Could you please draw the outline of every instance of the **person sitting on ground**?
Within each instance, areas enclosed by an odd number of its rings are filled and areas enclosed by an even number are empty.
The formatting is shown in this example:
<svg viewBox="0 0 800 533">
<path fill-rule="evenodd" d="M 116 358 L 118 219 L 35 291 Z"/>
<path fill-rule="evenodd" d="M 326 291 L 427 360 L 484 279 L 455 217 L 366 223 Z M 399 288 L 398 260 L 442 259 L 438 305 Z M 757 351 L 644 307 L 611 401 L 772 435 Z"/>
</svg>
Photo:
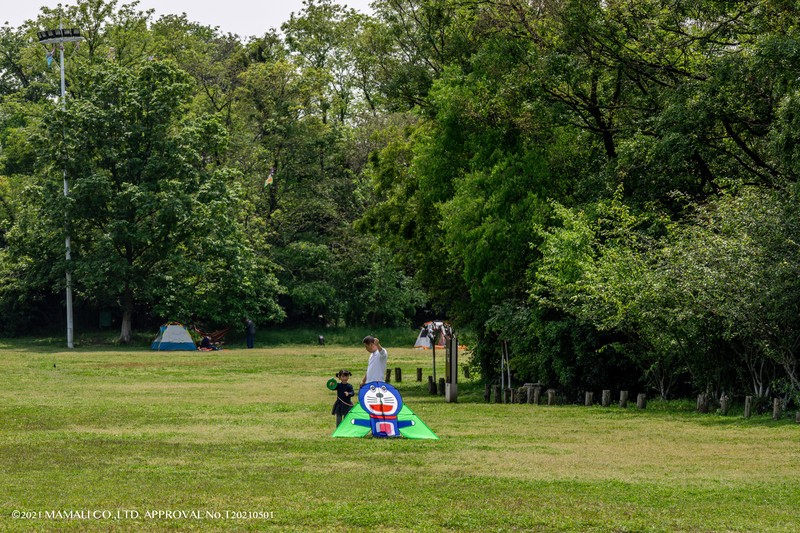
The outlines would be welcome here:
<svg viewBox="0 0 800 533">
<path fill-rule="evenodd" d="M 220 349 L 216 344 L 212 342 L 210 337 L 206 335 L 202 339 L 200 343 L 199 349 L 202 351 L 214 351 Z"/>
</svg>

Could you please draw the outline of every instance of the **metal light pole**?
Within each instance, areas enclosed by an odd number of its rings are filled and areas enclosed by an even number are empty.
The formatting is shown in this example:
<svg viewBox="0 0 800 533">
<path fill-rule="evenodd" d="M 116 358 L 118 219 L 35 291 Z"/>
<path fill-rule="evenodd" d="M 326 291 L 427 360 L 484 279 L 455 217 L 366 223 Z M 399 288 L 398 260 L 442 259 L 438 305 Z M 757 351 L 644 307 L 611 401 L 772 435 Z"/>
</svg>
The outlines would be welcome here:
<svg viewBox="0 0 800 533">
<path fill-rule="evenodd" d="M 45 30 L 38 33 L 39 42 L 45 45 L 58 43 L 60 51 L 60 78 L 61 100 L 62 109 L 66 110 L 66 92 L 65 85 L 64 52 L 65 42 L 78 42 L 83 40 L 77 28 L 64 29 L 60 23 L 58 30 Z M 69 262 L 71 261 L 71 242 L 68 230 L 65 241 L 67 266 L 66 271 L 66 297 L 67 319 L 67 348 L 74 348 L 73 336 L 74 330 L 73 325 L 72 282 Z M 63 172 L 63 190 L 65 198 L 69 196 L 69 187 L 65 165 Z"/>
</svg>

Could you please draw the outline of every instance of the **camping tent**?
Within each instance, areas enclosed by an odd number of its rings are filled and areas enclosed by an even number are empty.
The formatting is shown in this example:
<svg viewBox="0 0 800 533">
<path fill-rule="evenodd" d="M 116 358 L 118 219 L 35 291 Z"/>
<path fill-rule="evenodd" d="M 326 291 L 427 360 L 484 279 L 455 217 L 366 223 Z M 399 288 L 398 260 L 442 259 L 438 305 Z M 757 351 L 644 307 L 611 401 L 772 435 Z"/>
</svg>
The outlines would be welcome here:
<svg viewBox="0 0 800 533">
<path fill-rule="evenodd" d="M 444 345 L 446 338 L 453 334 L 450 325 L 444 321 L 428 321 L 423 325 L 418 336 L 414 347 L 417 349 L 431 349 L 431 341 L 433 337 L 437 342 L 437 347 L 444 347 Z"/>
<path fill-rule="evenodd" d="M 196 350 L 196 347 L 190 335 L 184 326 L 178 323 L 171 323 L 160 326 L 160 331 L 158 335 L 151 345 L 151 350 Z"/>
</svg>

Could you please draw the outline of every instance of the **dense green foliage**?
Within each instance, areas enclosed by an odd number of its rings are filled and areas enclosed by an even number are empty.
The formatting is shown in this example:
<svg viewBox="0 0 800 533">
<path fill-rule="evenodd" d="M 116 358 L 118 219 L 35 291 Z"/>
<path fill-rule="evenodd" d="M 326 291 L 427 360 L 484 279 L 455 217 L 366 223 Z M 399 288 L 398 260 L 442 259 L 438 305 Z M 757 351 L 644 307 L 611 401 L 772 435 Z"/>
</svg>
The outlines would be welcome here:
<svg viewBox="0 0 800 533">
<path fill-rule="evenodd" d="M 263 324 L 284 320 L 291 324 L 393 326 L 436 314 L 471 332 L 476 365 L 487 381 L 498 377 L 500 340 L 509 340 L 515 381 L 540 381 L 576 397 L 583 389 L 648 387 L 663 397 L 696 393 L 771 396 L 797 402 L 800 391 L 798 156 L 800 8 L 784 0 L 682 2 L 378 0 L 370 17 L 325 0 L 310 0 L 281 27 L 243 40 L 173 15 L 160 18 L 115 1 L 81 0 L 63 14 L 88 40 L 69 54 L 67 108 L 55 104 L 57 74 L 46 67 L 44 49 L 30 40 L 37 28 L 52 25 L 58 14 L 45 8 L 35 26 L 1 29 L 0 44 L 0 305 L 3 333 L 28 332 L 37 321 L 59 319 L 64 273 L 64 213 L 77 248 L 71 263 L 81 316 L 113 308 L 123 328 L 171 319 L 229 325 L 250 314 Z M 65 169 L 74 189 L 67 202 L 58 195 L 60 172 Z"/>
<path fill-rule="evenodd" d="M 576 397 L 584 389 L 651 387 L 663 397 L 694 392 L 775 395 L 797 400 L 796 240 L 793 129 L 798 10 L 784 2 L 651 2 L 384 2 L 379 5 L 399 15 L 381 16 L 403 36 L 415 35 L 417 57 L 427 57 L 431 79 L 413 99 L 421 121 L 398 142 L 377 153 L 372 168 L 385 203 L 366 216 L 372 227 L 413 264 L 434 302 L 477 332 L 479 364 L 487 379 L 497 375 L 499 339 L 509 340 L 517 378 L 560 386 Z M 401 23 L 398 16 L 411 13 L 416 24 Z M 435 262 L 440 253 L 447 253 L 446 265 Z"/>
</svg>

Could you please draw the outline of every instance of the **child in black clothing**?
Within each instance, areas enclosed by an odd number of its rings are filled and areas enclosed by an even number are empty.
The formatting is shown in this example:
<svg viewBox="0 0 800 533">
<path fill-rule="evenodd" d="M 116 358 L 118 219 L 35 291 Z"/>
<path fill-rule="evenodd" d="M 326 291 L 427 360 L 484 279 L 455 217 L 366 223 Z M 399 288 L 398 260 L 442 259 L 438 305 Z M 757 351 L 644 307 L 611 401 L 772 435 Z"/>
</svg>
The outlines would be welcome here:
<svg viewBox="0 0 800 533">
<path fill-rule="evenodd" d="M 337 399 L 332 410 L 332 414 L 336 415 L 336 423 L 337 427 L 353 406 L 352 398 L 354 395 L 354 390 L 352 385 L 348 383 L 350 375 L 350 372 L 346 370 L 341 370 L 335 375 L 341 381 L 336 385 Z"/>
</svg>

